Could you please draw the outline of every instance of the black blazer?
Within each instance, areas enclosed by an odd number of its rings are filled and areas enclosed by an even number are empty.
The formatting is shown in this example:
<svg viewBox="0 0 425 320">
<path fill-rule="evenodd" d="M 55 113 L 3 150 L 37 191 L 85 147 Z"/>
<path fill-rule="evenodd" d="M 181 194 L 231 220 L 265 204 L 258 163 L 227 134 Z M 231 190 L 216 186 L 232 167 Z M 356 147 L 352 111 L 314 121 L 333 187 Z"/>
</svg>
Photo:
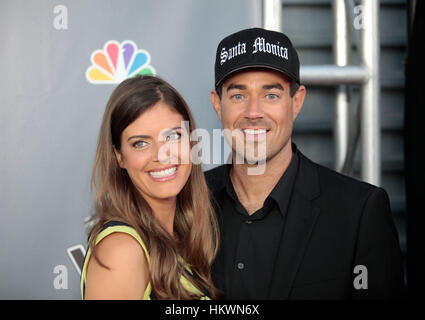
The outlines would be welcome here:
<svg viewBox="0 0 425 320">
<path fill-rule="evenodd" d="M 397 232 L 393 222 L 388 196 L 384 189 L 350 178 L 313 162 L 296 149 L 300 158 L 299 167 L 287 214 L 269 297 L 271 299 L 381 299 L 404 298 L 404 282 L 401 252 Z M 212 195 L 214 206 L 220 223 L 222 196 L 221 187 L 224 182 L 226 166 L 220 166 L 204 173 Z M 220 273 L 220 252 L 213 271 L 218 287 L 222 288 Z"/>
</svg>

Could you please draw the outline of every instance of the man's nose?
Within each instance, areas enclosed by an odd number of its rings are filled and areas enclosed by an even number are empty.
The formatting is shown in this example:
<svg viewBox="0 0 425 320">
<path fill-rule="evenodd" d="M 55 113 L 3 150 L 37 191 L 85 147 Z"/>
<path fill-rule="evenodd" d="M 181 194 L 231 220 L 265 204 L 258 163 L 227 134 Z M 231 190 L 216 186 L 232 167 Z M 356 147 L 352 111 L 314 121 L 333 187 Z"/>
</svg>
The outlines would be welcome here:
<svg viewBox="0 0 425 320">
<path fill-rule="evenodd" d="M 245 110 L 245 117 L 249 119 L 254 119 L 263 118 L 263 114 L 260 102 L 258 98 L 258 97 L 253 96 L 255 97 L 250 97 Z"/>
</svg>

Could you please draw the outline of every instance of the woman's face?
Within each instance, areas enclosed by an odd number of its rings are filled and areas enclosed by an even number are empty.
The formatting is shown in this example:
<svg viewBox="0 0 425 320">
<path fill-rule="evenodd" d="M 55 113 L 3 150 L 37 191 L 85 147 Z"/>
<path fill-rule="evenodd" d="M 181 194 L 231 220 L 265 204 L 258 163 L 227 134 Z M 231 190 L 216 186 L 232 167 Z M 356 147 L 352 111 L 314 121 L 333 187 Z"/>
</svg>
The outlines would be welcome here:
<svg viewBox="0 0 425 320">
<path fill-rule="evenodd" d="M 122 132 L 121 139 L 121 151 L 115 150 L 116 157 L 121 168 L 125 169 L 133 183 L 149 204 L 151 201 L 175 198 L 185 185 L 189 177 L 191 170 L 190 151 L 189 134 L 184 124 L 182 115 L 162 101 L 160 101 L 143 113 Z"/>
</svg>

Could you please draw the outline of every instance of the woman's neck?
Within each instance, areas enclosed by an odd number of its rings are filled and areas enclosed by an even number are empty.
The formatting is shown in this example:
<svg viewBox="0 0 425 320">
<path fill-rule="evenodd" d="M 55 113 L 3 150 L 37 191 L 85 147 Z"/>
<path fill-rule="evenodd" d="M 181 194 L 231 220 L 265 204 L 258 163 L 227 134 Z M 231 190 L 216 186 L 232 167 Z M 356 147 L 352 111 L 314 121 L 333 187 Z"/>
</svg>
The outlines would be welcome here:
<svg viewBox="0 0 425 320">
<path fill-rule="evenodd" d="M 163 228 L 172 236 L 174 232 L 174 223 L 176 204 L 176 197 L 165 199 L 149 199 L 148 202 L 153 212 L 154 216 L 158 221 Z"/>
</svg>

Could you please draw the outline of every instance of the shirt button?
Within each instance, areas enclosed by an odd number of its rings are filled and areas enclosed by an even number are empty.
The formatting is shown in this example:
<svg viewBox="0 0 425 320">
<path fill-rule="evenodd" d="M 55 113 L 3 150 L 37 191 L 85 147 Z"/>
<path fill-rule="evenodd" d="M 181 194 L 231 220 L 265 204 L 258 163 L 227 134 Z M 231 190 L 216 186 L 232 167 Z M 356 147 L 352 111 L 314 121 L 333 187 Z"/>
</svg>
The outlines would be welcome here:
<svg viewBox="0 0 425 320">
<path fill-rule="evenodd" d="M 237 264 L 237 268 L 240 270 L 243 270 L 245 266 L 244 267 L 244 263 L 241 262 Z"/>
<path fill-rule="evenodd" d="M 245 220 L 245 223 L 248 224 L 252 224 L 252 220 Z"/>
</svg>

